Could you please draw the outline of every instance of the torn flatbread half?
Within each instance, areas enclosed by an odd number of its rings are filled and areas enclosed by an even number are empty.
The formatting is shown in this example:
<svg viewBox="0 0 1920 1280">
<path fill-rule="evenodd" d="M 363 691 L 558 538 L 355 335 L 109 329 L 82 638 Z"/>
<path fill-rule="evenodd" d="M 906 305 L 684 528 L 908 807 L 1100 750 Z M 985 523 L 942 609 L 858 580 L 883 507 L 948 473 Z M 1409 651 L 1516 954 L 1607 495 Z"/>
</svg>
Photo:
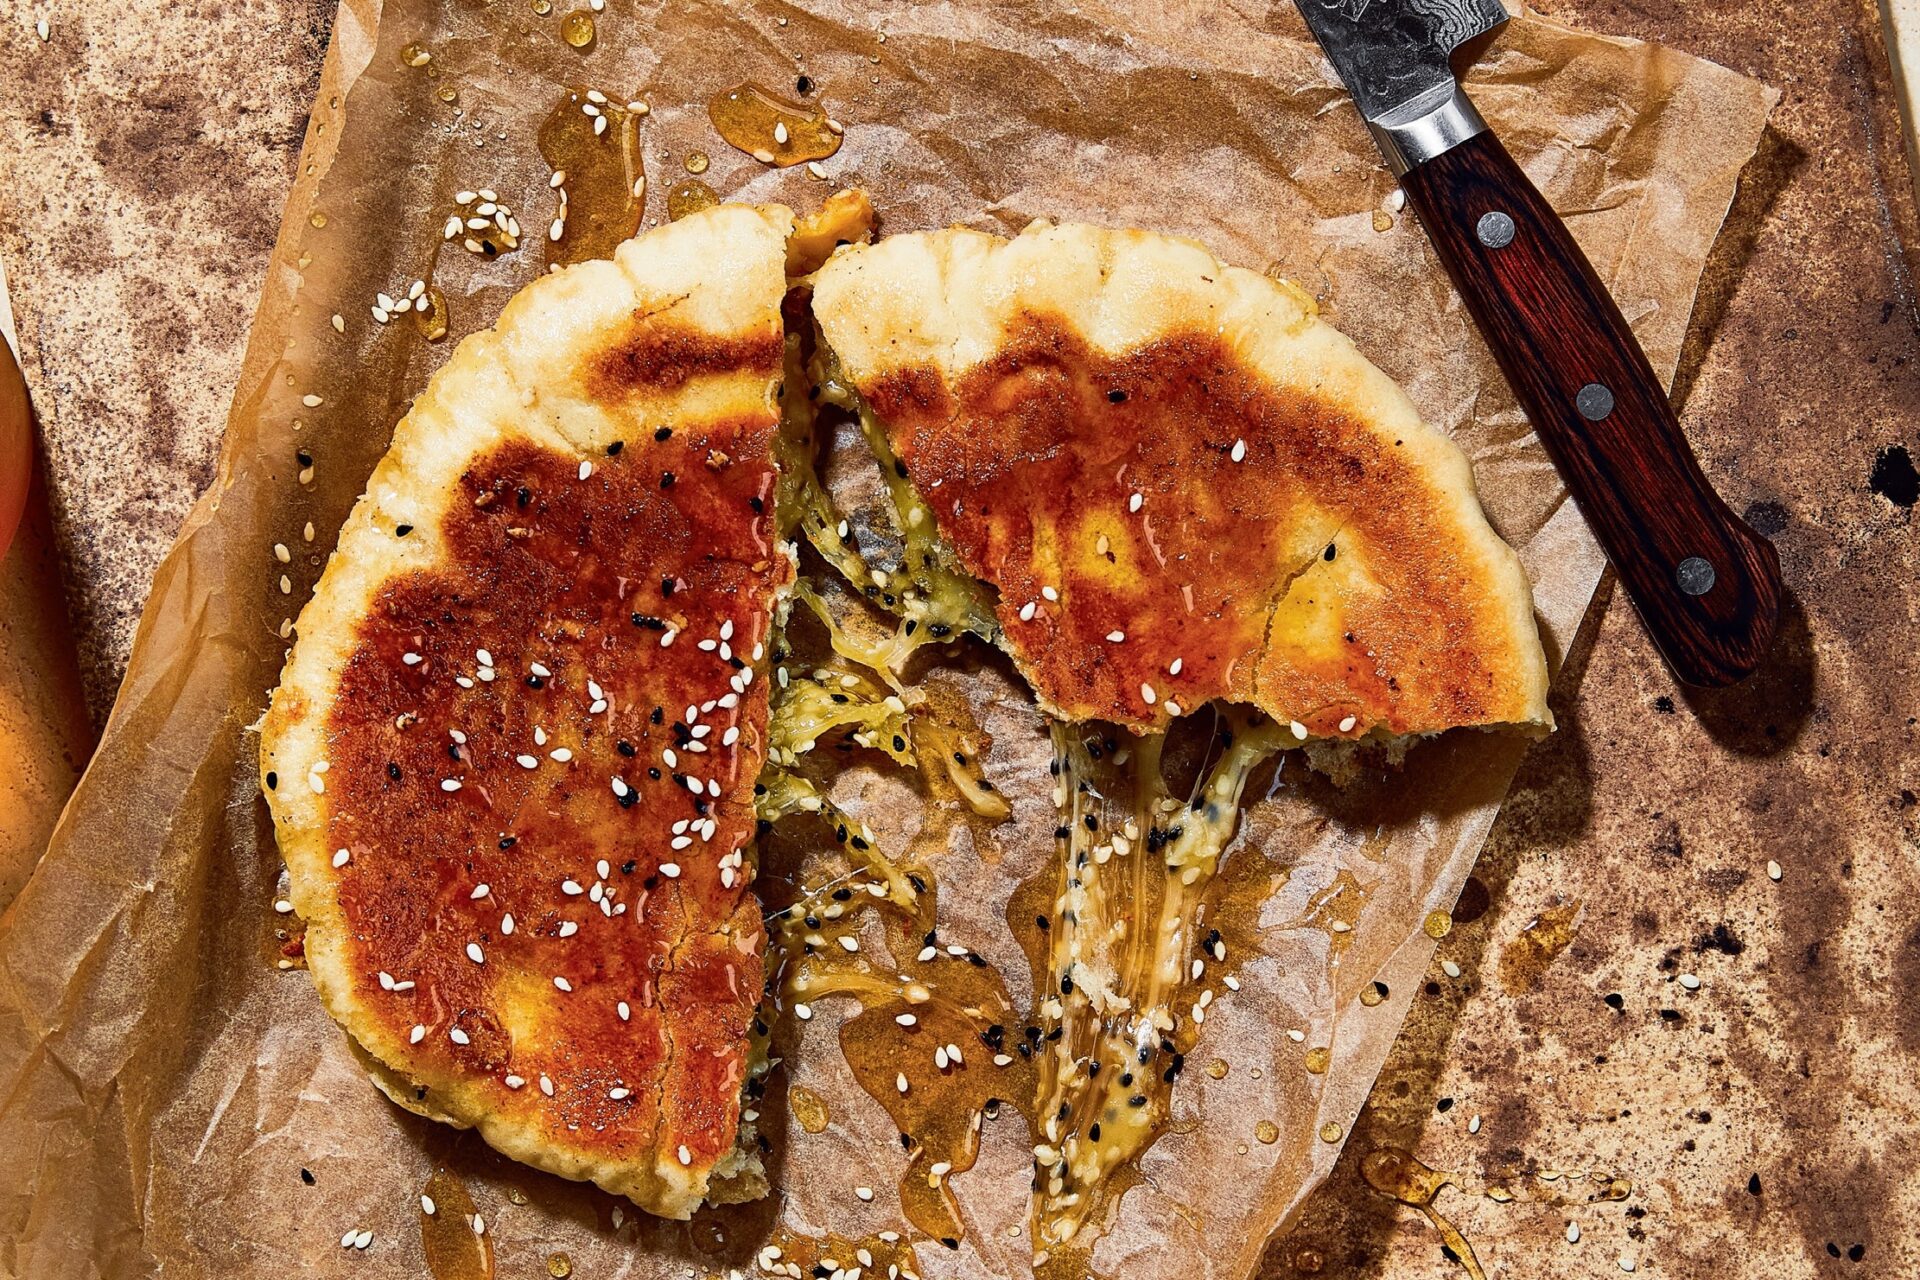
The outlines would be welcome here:
<svg viewBox="0 0 1920 1280">
<path fill-rule="evenodd" d="M 763 989 L 764 926 L 749 887 L 754 785 L 765 751 L 768 638 L 794 568 L 773 527 L 789 212 L 725 205 L 648 232 L 601 260 L 543 277 L 512 299 L 494 329 L 465 339 L 398 427 L 307 608 L 264 727 L 260 765 L 314 981 L 395 1102 L 481 1134 L 514 1159 L 627 1196 L 654 1213 L 684 1218 L 700 1203 L 761 1195 L 766 1184 L 740 1102 L 757 1054 L 751 1023 Z"/>
<path fill-rule="evenodd" d="M 1298 288 L 1219 262 L 1194 243 L 1151 233 L 1039 222 L 1011 241 L 965 229 L 899 236 L 839 251 L 815 277 L 814 317 L 837 365 L 829 378 L 856 395 L 885 466 L 910 480 L 959 566 L 994 589 L 1001 638 L 1047 711 L 1067 721 L 1109 720 L 1146 732 L 1217 698 L 1250 705 L 1314 738 L 1396 742 L 1458 726 L 1548 728 L 1547 671 L 1519 558 L 1486 523 L 1467 460 L 1447 438 L 1423 424 L 1405 394 L 1326 322 Z"/>
</svg>

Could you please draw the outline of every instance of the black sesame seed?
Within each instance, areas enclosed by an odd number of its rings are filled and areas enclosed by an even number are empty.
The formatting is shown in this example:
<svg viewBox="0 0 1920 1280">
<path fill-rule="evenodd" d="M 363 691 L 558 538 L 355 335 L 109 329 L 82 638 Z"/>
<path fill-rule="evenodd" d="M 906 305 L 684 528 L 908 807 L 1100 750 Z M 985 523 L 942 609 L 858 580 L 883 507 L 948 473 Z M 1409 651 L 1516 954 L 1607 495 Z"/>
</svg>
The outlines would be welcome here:
<svg viewBox="0 0 1920 1280">
<path fill-rule="evenodd" d="M 414 526 L 410 524 L 402 524 L 395 527 L 395 532 L 397 537 L 407 537 L 412 531 Z"/>
<path fill-rule="evenodd" d="M 665 441 L 671 438 L 673 433 L 671 428 L 663 427 L 656 430 L 654 437 L 657 441 Z"/>
<path fill-rule="evenodd" d="M 498 843 L 498 847 L 503 850 L 509 849 L 513 847 L 517 844 L 517 837 L 509 835 L 501 838 Z"/>
<path fill-rule="evenodd" d="M 277 773 L 273 771 L 269 771 L 265 777 L 266 785 L 269 790 L 273 790 L 277 788 Z"/>
<path fill-rule="evenodd" d="M 661 474 L 660 486 L 663 490 L 672 487 L 675 481 L 676 477 L 674 473 L 670 471 L 666 471 Z"/>
<path fill-rule="evenodd" d="M 1035 917 L 1037 927 L 1042 931 L 1046 931 L 1050 929 L 1050 920 L 1045 914 L 1040 914 Z"/>
<path fill-rule="evenodd" d="M 1109 401 L 1115 404 L 1124 403 L 1128 397 L 1127 392 L 1121 389 L 1116 388 L 1110 390 L 1107 394 Z"/>
<path fill-rule="evenodd" d="M 391 780 L 397 782 L 402 779 L 402 772 L 400 766 L 395 762 L 389 762 L 386 767 L 387 773 Z"/>
<path fill-rule="evenodd" d="M 315 1177 L 309 1169 L 303 1167 L 300 1171 L 300 1177 L 304 1184 L 310 1186 L 315 1185 L 316 1181 Z"/>
<path fill-rule="evenodd" d="M 1088 1131 L 1088 1136 L 1091 1141 L 1098 1142 L 1100 1139 L 1101 1128 L 1100 1124 L 1096 1121 L 1090 1127 Z"/>
<path fill-rule="evenodd" d="M 629 742 L 625 740 L 621 740 L 616 743 L 616 748 L 619 754 L 625 757 L 632 758 L 637 755 L 637 749 Z"/>
</svg>

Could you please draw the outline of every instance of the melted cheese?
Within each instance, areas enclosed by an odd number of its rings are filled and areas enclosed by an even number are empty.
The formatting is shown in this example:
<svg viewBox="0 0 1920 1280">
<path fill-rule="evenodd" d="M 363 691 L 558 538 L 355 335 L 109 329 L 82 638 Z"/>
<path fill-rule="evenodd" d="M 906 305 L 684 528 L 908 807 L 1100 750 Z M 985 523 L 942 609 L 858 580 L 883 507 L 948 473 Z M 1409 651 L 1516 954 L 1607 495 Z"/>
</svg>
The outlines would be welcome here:
<svg viewBox="0 0 1920 1280">
<path fill-rule="evenodd" d="M 1227 744 L 1189 802 L 1170 796 L 1161 771 L 1162 734 L 1143 737 L 1111 760 L 1132 770 L 1132 796 L 1104 796 L 1093 782 L 1094 763 L 1082 728 L 1057 722 L 1052 726 L 1059 772 L 1055 795 L 1062 817 L 1062 865 L 1049 936 L 1049 991 L 1042 993 L 1038 1019 L 1049 1031 L 1039 1093 L 1034 1238 L 1041 1249 L 1069 1244 L 1100 1206 L 1114 1171 L 1138 1157 L 1166 1125 L 1171 1082 L 1194 1037 L 1187 990 L 1200 900 L 1237 828 L 1242 793 L 1252 769 L 1278 751 L 1301 744 L 1291 729 L 1237 710 L 1230 712 Z"/>
</svg>

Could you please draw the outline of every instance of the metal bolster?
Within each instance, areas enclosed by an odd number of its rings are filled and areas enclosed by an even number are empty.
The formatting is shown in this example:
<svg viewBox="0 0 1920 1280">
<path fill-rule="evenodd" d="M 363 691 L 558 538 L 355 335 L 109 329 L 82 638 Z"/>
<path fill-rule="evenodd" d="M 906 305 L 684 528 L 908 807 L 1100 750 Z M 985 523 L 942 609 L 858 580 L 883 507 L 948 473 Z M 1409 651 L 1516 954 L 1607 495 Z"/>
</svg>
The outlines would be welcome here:
<svg viewBox="0 0 1920 1280">
<path fill-rule="evenodd" d="M 1379 120 L 1369 120 L 1368 125 L 1395 178 L 1488 129 L 1485 122 L 1456 81 L 1436 88 L 1398 107 Z"/>
</svg>

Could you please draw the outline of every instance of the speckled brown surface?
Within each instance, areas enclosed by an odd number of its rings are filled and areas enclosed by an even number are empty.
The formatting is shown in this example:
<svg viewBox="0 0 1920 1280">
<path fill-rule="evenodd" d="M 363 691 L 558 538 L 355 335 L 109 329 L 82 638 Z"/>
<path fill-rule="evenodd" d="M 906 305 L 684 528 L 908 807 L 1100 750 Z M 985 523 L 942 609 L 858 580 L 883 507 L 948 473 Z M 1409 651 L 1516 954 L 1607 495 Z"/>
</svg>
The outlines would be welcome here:
<svg viewBox="0 0 1920 1280">
<path fill-rule="evenodd" d="M 1775 672 L 1733 694 L 1691 698 L 1672 687 L 1622 598 L 1595 616 L 1560 685 L 1561 732 L 1531 756 L 1492 840 L 1443 956 L 1462 977 L 1435 969 L 1336 1176 L 1269 1258 L 1270 1275 L 1459 1275 L 1419 1215 L 1367 1191 L 1358 1169 L 1367 1150 L 1397 1143 L 1460 1179 L 1436 1204 L 1462 1227 L 1492 1275 L 1620 1275 L 1623 1255 L 1643 1273 L 1683 1277 L 1913 1274 L 1920 1266 L 1920 1184 L 1910 1171 L 1920 1052 L 1920 899 L 1913 514 L 1869 487 L 1880 451 L 1917 443 L 1916 313 L 1907 254 L 1916 224 L 1873 8 L 1845 0 L 1813 0 L 1782 15 L 1771 6 L 1602 0 L 1544 6 L 1563 20 L 1674 44 L 1780 86 L 1786 93 L 1710 267 L 1680 379 L 1685 422 L 1730 503 L 1776 537 L 1794 598 Z M 32 35 L 38 10 L 17 5 L 0 28 L 0 238 L 47 438 L 95 714 L 104 714 L 152 569 L 209 472 L 322 54 L 331 7 L 323 2 L 171 5 L 132 0 L 50 8 L 51 40 Z M 1573 943 L 1522 991 L 1504 982 L 1500 957 L 1541 908 L 1583 903 Z M 1607 1181 L 1563 1176 L 1592 1170 L 1632 1184 L 1626 1199 L 1591 1202 Z M 1881 486 L 1900 497 L 1898 455 L 1888 455 Z"/>
</svg>

